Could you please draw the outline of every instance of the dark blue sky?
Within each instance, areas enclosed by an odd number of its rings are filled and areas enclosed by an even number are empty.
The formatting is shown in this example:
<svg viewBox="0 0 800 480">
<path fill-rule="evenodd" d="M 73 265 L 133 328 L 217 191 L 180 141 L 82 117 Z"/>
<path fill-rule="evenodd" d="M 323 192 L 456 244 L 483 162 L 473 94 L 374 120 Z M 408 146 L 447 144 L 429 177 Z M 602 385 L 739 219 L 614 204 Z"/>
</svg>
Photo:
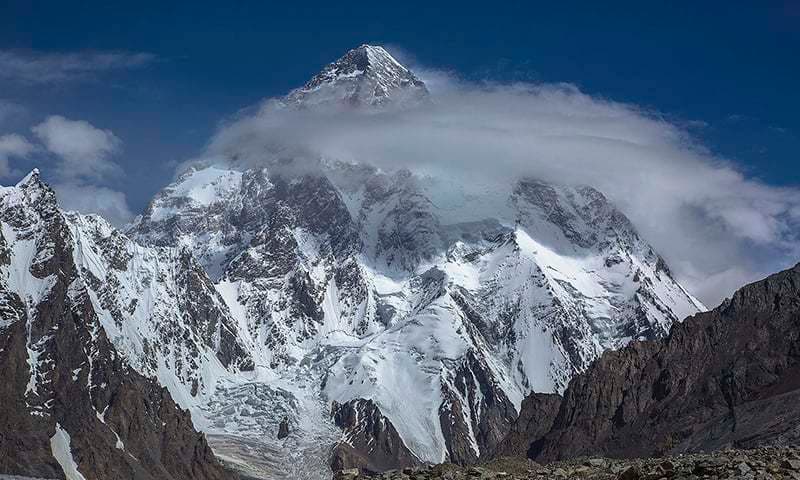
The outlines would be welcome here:
<svg viewBox="0 0 800 480">
<path fill-rule="evenodd" d="M 126 175 L 113 181 L 126 193 L 134 211 L 140 211 L 153 193 L 170 179 L 175 164 L 198 153 L 222 118 L 265 97 L 280 95 L 303 83 L 325 64 L 363 42 L 397 46 L 414 55 L 420 64 L 445 69 L 472 80 L 572 82 L 587 93 L 659 111 L 672 121 L 684 123 L 716 153 L 738 162 L 747 173 L 775 184 L 799 184 L 800 113 L 800 4 L 797 0 L 736 2 L 614 2 L 614 7 L 598 2 L 344 2 L 188 2 L 173 6 L 170 2 L 140 2 L 116 6 L 103 2 L 3 1 L 0 7 L 0 49 L 26 53 L 97 51 L 149 52 L 158 58 L 143 68 L 112 72 L 87 80 L 44 85 L 0 83 L 0 98 L 24 106 L 24 112 L 0 125 L 0 134 L 27 129 L 52 113 L 86 121 L 115 133 L 125 144 L 119 159 Z"/>
</svg>

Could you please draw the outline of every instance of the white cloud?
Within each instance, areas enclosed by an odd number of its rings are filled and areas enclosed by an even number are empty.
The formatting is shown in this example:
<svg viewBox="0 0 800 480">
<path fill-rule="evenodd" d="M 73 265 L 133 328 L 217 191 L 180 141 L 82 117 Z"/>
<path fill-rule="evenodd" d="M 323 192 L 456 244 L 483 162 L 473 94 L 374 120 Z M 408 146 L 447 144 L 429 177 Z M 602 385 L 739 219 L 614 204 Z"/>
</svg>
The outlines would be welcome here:
<svg viewBox="0 0 800 480">
<path fill-rule="evenodd" d="M 109 130 L 100 129 L 85 121 L 69 119 L 54 115 L 32 128 L 33 133 L 43 144 L 46 149 L 57 157 L 55 175 L 57 180 L 54 186 L 61 206 L 67 210 L 75 210 L 85 213 L 98 213 L 116 226 L 123 225 L 133 217 L 124 193 L 100 185 L 120 175 L 121 169 L 111 158 L 121 151 L 122 141 Z"/>
<path fill-rule="evenodd" d="M 18 134 L 7 134 L 0 137 L 0 177 L 7 177 L 16 173 L 18 171 L 10 166 L 9 161 L 10 157 L 24 158 L 28 157 L 35 150 L 35 146 L 30 143 L 26 138 Z"/>
<path fill-rule="evenodd" d="M 122 143 L 110 130 L 99 129 L 85 121 L 67 119 L 61 116 L 56 115 L 49 117 L 42 123 L 33 127 L 32 131 L 48 150 L 60 157 L 61 161 L 58 167 L 58 174 L 65 178 L 81 178 L 99 180 L 118 173 L 121 169 L 109 158 L 120 151 Z"/>
<path fill-rule="evenodd" d="M 144 67 L 157 59 L 153 54 L 145 53 L 108 52 L 46 53 L 28 51 L 0 50 L 0 78 L 28 84 L 46 84 L 89 79 L 100 73 Z"/>
<path fill-rule="evenodd" d="M 570 85 L 480 85 L 448 81 L 448 75 L 437 74 L 437 92 L 433 104 L 417 108 L 367 112 L 351 110 L 299 111 L 278 108 L 266 101 L 256 113 L 249 113 L 228 123 L 212 138 L 206 155 L 256 163 L 280 157 L 332 158 L 368 162 L 385 169 L 406 168 L 441 178 L 449 178 L 469 186 L 480 182 L 483 188 L 506 190 L 518 178 L 528 176 L 558 183 L 591 185 L 601 190 L 630 217 L 639 230 L 668 260 L 679 279 L 711 306 L 744 282 L 796 262 L 800 201 L 800 189 L 774 187 L 744 175 L 732 164 L 712 155 L 683 127 L 634 105 L 618 103 L 587 95 Z"/>
<path fill-rule="evenodd" d="M 53 186 L 60 205 L 65 210 L 72 210 L 84 213 L 95 213 L 100 215 L 112 224 L 118 227 L 124 226 L 133 216 L 124 193 L 104 187 L 77 183 L 58 183 Z"/>
</svg>

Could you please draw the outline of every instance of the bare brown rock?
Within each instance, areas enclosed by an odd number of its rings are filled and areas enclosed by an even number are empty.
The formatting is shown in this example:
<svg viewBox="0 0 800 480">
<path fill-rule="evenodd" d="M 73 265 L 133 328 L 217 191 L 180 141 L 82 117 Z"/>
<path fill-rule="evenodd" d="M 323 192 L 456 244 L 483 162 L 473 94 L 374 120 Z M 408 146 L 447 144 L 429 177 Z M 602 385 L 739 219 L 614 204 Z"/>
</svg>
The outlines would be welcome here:
<svg viewBox="0 0 800 480">
<path fill-rule="evenodd" d="M 346 440 L 334 446 L 330 462 L 333 472 L 355 468 L 372 472 L 377 472 L 421 465 L 421 463 L 406 446 L 392 424 L 380 411 L 377 405 L 370 400 L 358 399 L 342 404 L 334 403 L 331 411 L 335 424 L 340 427 Z"/>
<path fill-rule="evenodd" d="M 674 325 L 668 337 L 660 341 L 634 342 L 621 350 L 606 353 L 585 372 L 571 380 L 547 434 L 532 427 L 528 436 L 516 434 L 507 449 L 518 451 L 527 447 L 529 456 L 540 461 L 550 461 L 584 455 L 603 455 L 615 457 L 637 457 L 695 451 L 709 451 L 729 447 L 749 448 L 764 445 L 790 445 L 800 442 L 800 270 L 798 266 L 742 288 L 731 299 L 712 311 L 696 315 Z M 548 413 L 536 411 L 536 402 L 527 401 L 518 423 L 529 423 L 533 417 L 541 424 L 549 423 Z M 526 431 L 524 425 L 517 425 L 514 432 Z"/>
</svg>

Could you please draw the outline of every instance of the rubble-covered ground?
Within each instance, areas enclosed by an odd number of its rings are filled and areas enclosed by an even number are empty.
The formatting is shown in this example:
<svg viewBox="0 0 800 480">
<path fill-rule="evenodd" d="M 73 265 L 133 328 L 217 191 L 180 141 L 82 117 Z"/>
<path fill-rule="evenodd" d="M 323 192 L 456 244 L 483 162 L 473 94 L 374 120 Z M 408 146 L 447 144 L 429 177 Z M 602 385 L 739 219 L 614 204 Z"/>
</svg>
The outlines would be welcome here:
<svg viewBox="0 0 800 480">
<path fill-rule="evenodd" d="M 449 480 L 472 479 L 584 479 L 654 480 L 747 479 L 760 480 L 785 479 L 800 480 L 800 447 L 784 448 L 768 448 L 748 450 L 728 450 L 707 454 L 690 454 L 657 458 L 633 459 L 584 458 L 541 465 L 530 460 L 517 458 L 501 458 L 479 466 L 463 467 L 451 464 L 444 464 L 399 471 L 392 471 L 372 475 L 351 470 L 339 472 L 335 475 L 335 480 L 360 480 L 373 479 L 400 480 L 445 479 Z"/>
</svg>

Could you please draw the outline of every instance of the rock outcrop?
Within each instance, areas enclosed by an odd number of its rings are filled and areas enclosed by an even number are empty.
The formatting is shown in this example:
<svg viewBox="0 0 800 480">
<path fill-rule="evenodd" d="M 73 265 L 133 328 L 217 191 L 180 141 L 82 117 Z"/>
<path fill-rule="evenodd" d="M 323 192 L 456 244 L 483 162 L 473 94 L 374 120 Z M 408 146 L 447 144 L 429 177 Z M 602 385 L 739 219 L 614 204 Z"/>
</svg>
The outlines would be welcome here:
<svg viewBox="0 0 800 480">
<path fill-rule="evenodd" d="M 554 416 L 551 407 L 542 411 L 543 396 L 536 394 L 527 400 L 514 431 L 498 455 L 527 451 L 528 456 L 538 461 L 550 461 L 590 454 L 618 457 L 641 457 L 685 452 L 710 451 L 728 447 L 751 448 L 766 445 L 790 445 L 800 443 L 800 269 L 800 265 L 744 287 L 713 311 L 698 314 L 674 325 L 668 337 L 659 341 L 637 341 L 620 350 L 606 353 L 585 372 L 571 381 Z"/>
<path fill-rule="evenodd" d="M 371 472 L 379 472 L 388 470 L 422 465 L 416 456 L 408 450 L 393 425 L 381 412 L 377 405 L 370 400 L 356 399 L 343 404 L 333 403 L 331 414 L 336 425 L 343 430 L 342 440 L 335 445 L 331 457 L 331 467 L 333 471 L 355 468 Z"/>
<path fill-rule="evenodd" d="M 543 437 L 551 429 L 561 402 L 561 397 L 556 394 L 535 393 L 530 395 L 523 401 L 519 416 L 511 427 L 509 432 L 495 448 L 486 452 L 482 459 L 486 460 L 501 454 L 505 456 L 524 457 L 529 456 L 530 439 Z"/>
</svg>

